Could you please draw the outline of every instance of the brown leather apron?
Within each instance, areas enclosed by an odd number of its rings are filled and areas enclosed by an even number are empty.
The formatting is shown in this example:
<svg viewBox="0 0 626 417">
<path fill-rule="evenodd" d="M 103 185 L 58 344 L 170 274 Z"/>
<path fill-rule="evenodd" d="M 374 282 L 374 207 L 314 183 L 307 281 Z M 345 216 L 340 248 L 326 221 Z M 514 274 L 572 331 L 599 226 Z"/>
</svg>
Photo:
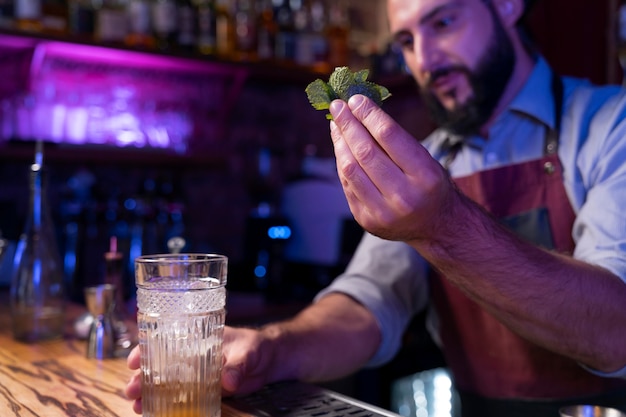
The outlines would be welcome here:
<svg viewBox="0 0 626 417">
<path fill-rule="evenodd" d="M 434 276 L 431 282 L 431 290 L 440 323 L 440 335 L 443 345 L 443 352 L 459 391 L 468 393 L 471 398 L 509 399 L 539 401 L 565 400 L 572 404 L 586 397 L 617 391 L 622 404 L 626 404 L 626 380 L 597 377 L 584 370 L 574 361 L 534 345 L 511 331 L 445 279 Z M 575 216 L 563 184 L 562 167 L 557 155 L 558 131 L 560 122 L 562 89 L 559 78 L 553 84 L 555 96 L 556 129 L 547 129 L 543 157 L 529 162 L 487 170 L 454 180 L 460 190 L 524 238 L 549 249 L 571 254 L 574 247 L 571 232 Z M 491 415 L 485 408 L 464 415 Z M 558 415 L 557 409 L 549 409 L 545 415 Z M 539 415 L 536 410 L 528 409 L 533 417 Z"/>
</svg>

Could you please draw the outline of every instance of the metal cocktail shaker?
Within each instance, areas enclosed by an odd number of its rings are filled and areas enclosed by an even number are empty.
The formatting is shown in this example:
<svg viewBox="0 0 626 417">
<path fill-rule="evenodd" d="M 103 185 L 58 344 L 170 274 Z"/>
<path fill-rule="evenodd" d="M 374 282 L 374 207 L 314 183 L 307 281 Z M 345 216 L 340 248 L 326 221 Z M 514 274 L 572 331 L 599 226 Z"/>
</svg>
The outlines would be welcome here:
<svg viewBox="0 0 626 417">
<path fill-rule="evenodd" d="M 87 357 L 99 359 L 111 358 L 115 356 L 115 330 L 113 326 L 112 313 L 115 302 L 115 287 L 109 283 L 85 288 L 85 297 L 87 308 L 93 319 L 87 341 Z"/>
</svg>

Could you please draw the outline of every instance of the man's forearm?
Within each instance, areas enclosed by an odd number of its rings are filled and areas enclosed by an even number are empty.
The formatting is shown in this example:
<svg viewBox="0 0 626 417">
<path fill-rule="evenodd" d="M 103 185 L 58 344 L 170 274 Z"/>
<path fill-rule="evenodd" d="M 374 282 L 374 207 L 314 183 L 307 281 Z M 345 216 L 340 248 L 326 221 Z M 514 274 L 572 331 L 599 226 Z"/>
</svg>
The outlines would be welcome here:
<svg viewBox="0 0 626 417">
<path fill-rule="evenodd" d="M 374 317 L 367 309 L 351 298 L 343 294 L 331 293 L 305 309 L 295 317 L 287 321 L 271 324 L 261 330 L 276 347 L 275 359 L 284 362 L 273 367 L 277 373 L 276 379 L 294 378 L 312 382 L 331 380 L 345 376 L 357 370 L 374 354 L 380 342 L 380 333 Z"/>
<path fill-rule="evenodd" d="M 515 332 L 539 345 L 602 371 L 613 371 L 626 365 L 626 358 L 623 347 L 626 343 L 624 328 L 626 321 L 626 285 L 613 274 L 603 268 L 533 246 L 515 236 L 468 199 L 459 194 L 452 213 L 448 213 L 451 219 L 434 239 L 416 241 L 411 244 L 449 280 Z"/>
</svg>

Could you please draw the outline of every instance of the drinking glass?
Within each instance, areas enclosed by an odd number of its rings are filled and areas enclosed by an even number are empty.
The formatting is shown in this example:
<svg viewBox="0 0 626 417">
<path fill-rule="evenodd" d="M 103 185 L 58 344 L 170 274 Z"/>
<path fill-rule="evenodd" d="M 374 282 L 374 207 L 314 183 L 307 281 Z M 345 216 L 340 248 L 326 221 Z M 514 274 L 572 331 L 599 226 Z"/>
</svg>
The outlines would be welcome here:
<svg viewBox="0 0 626 417">
<path fill-rule="evenodd" d="M 216 254 L 181 254 L 146 255 L 135 258 L 135 274 L 137 289 L 139 343 L 141 355 L 143 417 L 205 416 L 210 417 L 219 417 L 221 413 L 221 389 L 220 378 L 222 363 L 222 348 L 225 307 L 227 272 L 227 257 Z"/>
</svg>

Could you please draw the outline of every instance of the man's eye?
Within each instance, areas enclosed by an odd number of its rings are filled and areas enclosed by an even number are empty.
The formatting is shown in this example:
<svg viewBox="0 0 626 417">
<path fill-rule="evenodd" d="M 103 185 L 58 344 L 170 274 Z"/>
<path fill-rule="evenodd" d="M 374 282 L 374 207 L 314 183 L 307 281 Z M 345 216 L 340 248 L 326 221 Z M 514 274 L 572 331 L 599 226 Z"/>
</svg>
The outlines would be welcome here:
<svg viewBox="0 0 626 417">
<path fill-rule="evenodd" d="M 413 48 L 413 38 L 414 37 L 406 35 L 408 36 L 397 36 L 394 40 L 393 44 L 394 48 L 395 49 L 399 51 L 408 50 L 412 50 Z"/>
<path fill-rule="evenodd" d="M 456 19 L 452 16 L 451 15 L 449 16 L 445 16 L 440 18 L 433 21 L 433 25 L 435 29 L 440 30 L 445 29 L 449 27 L 454 23 Z"/>
</svg>

